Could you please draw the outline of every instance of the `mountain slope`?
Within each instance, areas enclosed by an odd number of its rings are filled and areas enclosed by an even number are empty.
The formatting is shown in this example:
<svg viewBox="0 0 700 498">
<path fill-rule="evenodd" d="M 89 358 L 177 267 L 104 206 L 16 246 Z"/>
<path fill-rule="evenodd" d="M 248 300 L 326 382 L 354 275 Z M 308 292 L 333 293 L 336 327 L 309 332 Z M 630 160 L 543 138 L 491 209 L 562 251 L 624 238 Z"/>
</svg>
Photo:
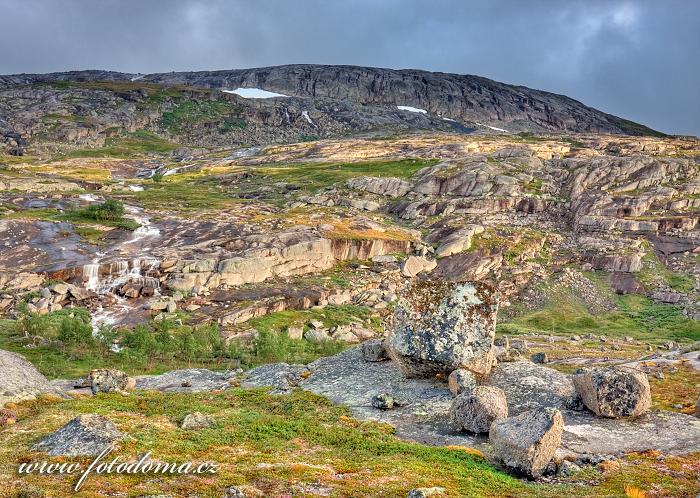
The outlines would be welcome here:
<svg viewBox="0 0 700 498">
<path fill-rule="evenodd" d="M 538 90 L 501 83 L 478 76 L 428 72 L 419 70 L 398 70 L 352 66 L 300 65 L 287 65 L 252 69 L 190 72 L 179 72 L 139 75 L 100 71 L 83 71 L 37 75 L 0 76 L 0 88 L 17 85 L 51 81 L 136 80 L 143 83 L 154 83 L 162 85 L 183 85 L 216 89 L 233 89 L 237 87 L 261 88 L 293 97 L 347 101 L 365 106 L 409 106 L 427 110 L 429 115 L 456 120 L 469 125 L 498 127 L 517 132 L 522 131 L 587 132 L 638 135 L 655 135 L 659 133 L 647 127 L 597 110 L 568 97 Z"/>
</svg>

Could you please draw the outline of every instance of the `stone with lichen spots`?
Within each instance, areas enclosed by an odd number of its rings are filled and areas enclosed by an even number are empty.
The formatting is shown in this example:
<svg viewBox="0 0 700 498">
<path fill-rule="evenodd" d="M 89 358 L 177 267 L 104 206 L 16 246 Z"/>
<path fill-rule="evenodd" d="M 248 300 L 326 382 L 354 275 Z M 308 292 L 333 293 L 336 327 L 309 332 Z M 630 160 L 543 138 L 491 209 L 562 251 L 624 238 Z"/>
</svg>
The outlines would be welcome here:
<svg viewBox="0 0 700 498">
<path fill-rule="evenodd" d="M 447 282 L 435 279 L 414 282 L 397 302 L 390 331 L 385 344 L 388 354 L 400 367 L 406 376 L 425 377 L 440 374 L 448 374 L 456 369 L 464 368 L 480 375 L 488 374 L 493 364 L 494 357 L 493 348 L 498 300 L 498 294 L 495 288 L 483 282 Z"/>
<path fill-rule="evenodd" d="M 586 407 L 599 416 L 611 418 L 638 416 L 648 411 L 651 405 L 651 399 L 650 386 L 646 374 L 642 372 L 629 367 L 614 367 L 612 368 L 596 369 L 576 374 L 572 379 L 577 392 L 581 397 Z"/>
</svg>

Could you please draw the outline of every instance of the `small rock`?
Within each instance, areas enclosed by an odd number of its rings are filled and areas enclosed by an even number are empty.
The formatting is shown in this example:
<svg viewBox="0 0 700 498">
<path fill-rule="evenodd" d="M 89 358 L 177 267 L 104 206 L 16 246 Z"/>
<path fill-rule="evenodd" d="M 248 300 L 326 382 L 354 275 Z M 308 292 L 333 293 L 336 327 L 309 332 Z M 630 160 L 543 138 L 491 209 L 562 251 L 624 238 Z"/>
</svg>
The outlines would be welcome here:
<svg viewBox="0 0 700 498">
<path fill-rule="evenodd" d="M 97 414 L 84 414 L 75 418 L 54 433 L 45 437 L 32 447 L 32 451 L 45 451 L 51 456 L 65 456 L 69 457 L 86 456 L 96 456 L 124 436 L 109 419 Z"/>
<path fill-rule="evenodd" d="M 186 415 L 183 419 L 180 425 L 181 429 L 192 430 L 198 430 L 207 428 L 211 427 L 215 425 L 215 421 L 210 417 L 199 412 L 194 412 Z"/>
<path fill-rule="evenodd" d="M 421 256 L 410 256 L 401 263 L 401 271 L 404 276 L 409 277 L 414 277 L 423 272 L 428 272 L 432 270 L 437 266 L 437 262 Z"/>
<path fill-rule="evenodd" d="M 287 327 L 287 334 L 289 339 L 298 340 L 302 339 L 303 337 L 303 326 L 295 326 L 291 325 Z"/>
<path fill-rule="evenodd" d="M 446 492 L 445 488 L 439 487 L 433 487 L 429 488 L 416 488 L 409 491 L 407 498 L 427 498 L 442 495 L 444 495 Z"/>
<path fill-rule="evenodd" d="M 174 313 L 177 309 L 177 305 L 175 301 L 170 301 L 167 303 L 166 310 L 169 313 Z"/>
<path fill-rule="evenodd" d="M 537 364 L 541 364 L 548 363 L 549 359 L 547 354 L 544 352 L 540 352 L 533 354 L 531 357 L 532 362 Z"/>
<path fill-rule="evenodd" d="M 222 498 L 247 498 L 245 493 L 240 487 L 236 486 L 231 486 L 225 489 L 225 490 Z"/>
<path fill-rule="evenodd" d="M 392 409 L 396 406 L 398 406 L 398 404 L 394 398 L 394 397 L 387 393 L 380 393 L 372 398 L 371 404 L 374 407 L 381 410 L 388 410 Z"/>
<path fill-rule="evenodd" d="M 326 342 L 331 340 L 327 330 L 321 329 L 312 328 L 304 333 L 304 338 L 308 341 L 314 343 L 319 343 Z"/>
<path fill-rule="evenodd" d="M 637 416 L 642 414 L 649 410 L 651 403 L 650 387 L 647 377 L 643 372 L 627 367 L 611 367 L 613 368 L 598 369 L 576 374 L 572 378 L 576 390 L 580 395 L 586 407 L 597 415 L 610 418 Z"/>
<path fill-rule="evenodd" d="M 554 455 L 561 442 L 564 424 L 561 413 L 556 409 L 548 407 L 527 411 L 517 416 L 495 421 L 492 425 L 489 434 L 489 439 L 493 447 L 495 456 L 507 466 L 522 474 L 535 478 L 541 476 Z"/>
<path fill-rule="evenodd" d="M 557 475 L 561 477 L 568 477 L 575 473 L 580 471 L 581 467 L 572 462 L 567 460 L 562 460 L 557 468 Z"/>
<path fill-rule="evenodd" d="M 314 319 L 309 322 L 309 324 L 312 329 L 319 330 L 324 328 L 324 326 L 323 322 Z"/>
<path fill-rule="evenodd" d="M 119 370 L 113 369 L 96 369 L 91 371 L 88 377 L 88 382 L 93 394 L 100 392 L 108 393 L 122 391 L 133 388 L 133 380 L 125 373 Z"/>
<path fill-rule="evenodd" d="M 372 339 L 364 342 L 361 344 L 363 358 L 369 362 L 375 362 L 382 361 L 388 359 L 387 353 L 384 344 L 383 340 L 379 339 Z"/>
<path fill-rule="evenodd" d="M 522 339 L 511 339 L 510 342 L 510 349 L 511 349 L 518 352 L 523 354 L 528 352 L 528 342 Z"/>
<path fill-rule="evenodd" d="M 488 433 L 492 422 L 508 417 L 508 407 L 505 394 L 500 388 L 489 386 L 477 386 L 471 391 L 462 393 L 453 400 L 450 410 L 450 419 L 459 429 L 474 433 Z"/>
<path fill-rule="evenodd" d="M 474 389 L 477 385 L 476 379 L 473 373 L 465 369 L 457 369 L 452 371 L 448 377 L 448 386 L 453 395 L 456 396 L 464 392 L 468 392 Z"/>
</svg>

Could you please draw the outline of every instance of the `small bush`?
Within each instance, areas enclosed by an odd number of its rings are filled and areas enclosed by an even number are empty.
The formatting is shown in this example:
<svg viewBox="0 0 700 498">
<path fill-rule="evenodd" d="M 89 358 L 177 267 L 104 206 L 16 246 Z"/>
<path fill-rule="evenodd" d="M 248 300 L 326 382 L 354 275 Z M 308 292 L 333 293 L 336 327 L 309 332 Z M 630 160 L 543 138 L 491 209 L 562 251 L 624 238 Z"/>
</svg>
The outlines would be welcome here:
<svg viewBox="0 0 700 498">
<path fill-rule="evenodd" d="M 70 344 L 92 344 L 94 340 L 92 333 L 92 327 L 88 324 L 77 318 L 64 317 L 60 323 L 58 338 L 62 342 Z"/>
</svg>

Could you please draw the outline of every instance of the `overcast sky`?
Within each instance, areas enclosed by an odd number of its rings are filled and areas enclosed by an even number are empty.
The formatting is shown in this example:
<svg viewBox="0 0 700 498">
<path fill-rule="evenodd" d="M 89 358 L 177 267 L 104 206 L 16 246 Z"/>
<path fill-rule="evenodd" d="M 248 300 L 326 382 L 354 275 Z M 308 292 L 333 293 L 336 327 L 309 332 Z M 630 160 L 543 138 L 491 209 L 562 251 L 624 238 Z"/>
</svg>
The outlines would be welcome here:
<svg viewBox="0 0 700 498">
<path fill-rule="evenodd" d="M 604 111 L 631 119 L 668 133 L 700 135 L 700 0 L 599 1 L 551 0 L 472 1 L 466 0 L 15 0 L 0 0 L 0 74 L 88 69 L 103 69 L 143 73 L 190 70 L 229 69 L 293 63 L 347 64 L 397 68 L 414 68 L 485 76 L 496 80 L 565 94 Z"/>
</svg>

